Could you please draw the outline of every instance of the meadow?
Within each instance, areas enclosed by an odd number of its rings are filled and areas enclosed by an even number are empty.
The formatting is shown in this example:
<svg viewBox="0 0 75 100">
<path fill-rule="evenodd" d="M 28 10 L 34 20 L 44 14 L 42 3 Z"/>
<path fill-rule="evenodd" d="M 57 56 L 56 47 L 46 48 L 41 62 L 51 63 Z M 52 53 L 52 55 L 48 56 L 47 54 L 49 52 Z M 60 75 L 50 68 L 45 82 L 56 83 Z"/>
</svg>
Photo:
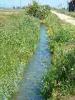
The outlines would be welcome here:
<svg viewBox="0 0 75 100">
<path fill-rule="evenodd" d="M 31 16 L 27 15 L 25 10 L 11 11 L 11 13 L 8 9 L 7 11 L 0 11 L 0 100 L 4 100 L 4 98 L 10 98 L 10 96 L 14 93 L 18 91 L 19 86 L 21 79 L 22 81 L 24 71 L 27 67 L 27 65 L 26 65 L 29 61 L 34 53 L 37 47 L 37 44 L 39 40 L 39 28 L 40 30 L 39 26 L 40 26 L 39 20 Z"/>
</svg>

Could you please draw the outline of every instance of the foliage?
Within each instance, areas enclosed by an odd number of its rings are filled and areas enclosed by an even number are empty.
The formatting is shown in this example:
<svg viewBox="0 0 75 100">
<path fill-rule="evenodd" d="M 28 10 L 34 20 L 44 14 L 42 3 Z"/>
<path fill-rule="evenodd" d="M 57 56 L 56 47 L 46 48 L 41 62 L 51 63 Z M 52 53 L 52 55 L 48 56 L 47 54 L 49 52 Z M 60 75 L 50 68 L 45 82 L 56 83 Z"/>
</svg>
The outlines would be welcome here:
<svg viewBox="0 0 75 100">
<path fill-rule="evenodd" d="M 74 35 L 75 30 L 74 26 L 69 25 L 61 22 L 56 16 L 50 13 L 49 14 L 45 20 L 45 22 L 48 28 L 49 40 L 49 46 L 52 53 L 52 56 L 51 65 L 48 70 L 47 74 L 44 76 L 43 80 L 42 93 L 44 96 L 46 100 L 49 98 L 52 100 L 61 100 L 62 97 L 69 94 L 71 95 L 75 94 L 75 76 L 74 78 L 75 74 L 75 43 L 74 45 L 75 41 L 75 33 Z"/>
<path fill-rule="evenodd" d="M 22 11 L 21 13 L 21 11 L 15 14 L 16 13 L 13 13 L 5 14 L 5 15 L 1 13 L 0 16 L 0 100 L 3 100 L 3 98 L 8 98 L 12 94 L 18 90 L 20 80 L 22 79 L 23 73 L 26 67 L 27 62 L 28 62 L 36 48 L 36 45 L 39 39 L 39 20 L 34 18 L 24 14 L 26 13 Z"/>
<path fill-rule="evenodd" d="M 29 6 L 28 11 L 27 10 L 28 14 L 29 14 L 33 16 L 37 16 L 37 14 L 39 6 L 37 2 L 33 1 L 33 4 Z"/>
<path fill-rule="evenodd" d="M 42 5 L 44 6 L 39 5 L 36 1 L 33 1 L 33 4 L 29 6 L 27 12 L 28 14 L 38 18 L 40 19 L 44 19 L 47 15 L 50 10 L 50 7 L 47 5 Z"/>
<path fill-rule="evenodd" d="M 71 51 L 70 52 L 66 54 L 62 54 L 62 51 L 59 55 L 58 54 L 54 60 L 56 59 L 56 62 L 55 60 L 51 67 L 51 70 L 50 68 L 47 74 L 46 74 L 43 81 L 44 81 L 43 86 L 42 92 L 46 99 L 51 97 L 54 96 L 53 93 L 53 91 L 56 91 L 60 94 L 56 94 L 59 96 L 60 99 L 60 95 L 62 96 L 70 94 L 73 94 L 74 93 L 75 85 L 74 87 L 75 81 L 75 61 L 74 63 L 75 59 L 74 54 L 75 54 L 75 50 Z"/>
</svg>

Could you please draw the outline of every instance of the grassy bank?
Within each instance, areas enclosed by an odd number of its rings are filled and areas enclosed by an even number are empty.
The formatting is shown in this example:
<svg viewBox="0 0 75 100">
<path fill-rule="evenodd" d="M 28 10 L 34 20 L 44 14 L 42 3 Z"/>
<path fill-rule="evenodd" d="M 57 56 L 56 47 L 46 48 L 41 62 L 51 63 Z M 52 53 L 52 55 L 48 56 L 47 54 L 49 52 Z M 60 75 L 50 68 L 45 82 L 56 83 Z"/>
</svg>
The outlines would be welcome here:
<svg viewBox="0 0 75 100">
<path fill-rule="evenodd" d="M 46 100 L 51 100 L 49 99 L 54 100 L 66 100 L 69 98 L 65 99 L 63 98 L 70 95 L 75 95 L 75 26 L 72 26 L 62 22 L 54 15 L 51 13 L 49 13 L 49 14 L 44 21 L 44 22 L 47 26 L 48 27 L 49 43 L 50 50 L 52 54 L 52 57 L 51 64 L 46 75 L 44 76 L 43 80 L 43 84 L 42 93 L 44 96 Z"/>
<path fill-rule="evenodd" d="M 33 54 L 36 48 L 37 43 L 39 39 L 39 20 L 33 17 L 31 17 L 28 15 L 26 15 L 25 11 L 17 11 L 10 13 L 9 11 L 7 12 L 2 12 L 4 11 L 0 12 L 0 100 L 4 100 L 4 98 L 7 98 L 11 96 L 11 94 L 12 94 L 18 90 L 19 83 L 22 78 L 24 69 L 26 68 L 26 65 L 29 60 Z"/>
</svg>

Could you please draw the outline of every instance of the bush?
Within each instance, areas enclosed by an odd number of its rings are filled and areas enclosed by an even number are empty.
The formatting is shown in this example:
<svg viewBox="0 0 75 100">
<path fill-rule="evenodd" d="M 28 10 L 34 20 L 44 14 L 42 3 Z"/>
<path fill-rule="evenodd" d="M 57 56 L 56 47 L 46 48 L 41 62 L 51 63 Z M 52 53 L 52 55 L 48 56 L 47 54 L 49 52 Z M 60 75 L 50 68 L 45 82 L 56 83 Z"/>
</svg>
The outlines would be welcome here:
<svg viewBox="0 0 75 100">
<path fill-rule="evenodd" d="M 37 2 L 33 1 L 33 4 L 28 7 L 28 9 L 27 13 L 31 15 L 36 17 L 37 15 L 38 10 L 39 6 Z"/>
<path fill-rule="evenodd" d="M 38 18 L 40 19 L 44 19 L 47 15 L 50 10 L 50 7 L 47 5 L 42 6 L 40 5 L 35 1 L 33 1 L 33 4 L 29 6 L 27 12 L 28 14 Z"/>
</svg>

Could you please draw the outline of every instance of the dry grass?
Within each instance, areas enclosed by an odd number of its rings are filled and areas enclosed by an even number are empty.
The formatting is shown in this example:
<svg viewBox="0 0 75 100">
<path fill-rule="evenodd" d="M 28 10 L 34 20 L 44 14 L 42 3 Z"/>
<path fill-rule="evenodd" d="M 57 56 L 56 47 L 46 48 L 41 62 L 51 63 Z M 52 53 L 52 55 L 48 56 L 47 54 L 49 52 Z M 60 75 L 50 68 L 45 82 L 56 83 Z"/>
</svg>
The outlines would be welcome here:
<svg viewBox="0 0 75 100">
<path fill-rule="evenodd" d="M 63 96 L 61 100 L 75 100 L 75 96 L 65 96 L 64 98 Z"/>
<path fill-rule="evenodd" d="M 21 10 L 0 10 L 0 15 L 8 15 L 15 14 L 19 14 L 20 11 L 23 11 Z"/>
</svg>

